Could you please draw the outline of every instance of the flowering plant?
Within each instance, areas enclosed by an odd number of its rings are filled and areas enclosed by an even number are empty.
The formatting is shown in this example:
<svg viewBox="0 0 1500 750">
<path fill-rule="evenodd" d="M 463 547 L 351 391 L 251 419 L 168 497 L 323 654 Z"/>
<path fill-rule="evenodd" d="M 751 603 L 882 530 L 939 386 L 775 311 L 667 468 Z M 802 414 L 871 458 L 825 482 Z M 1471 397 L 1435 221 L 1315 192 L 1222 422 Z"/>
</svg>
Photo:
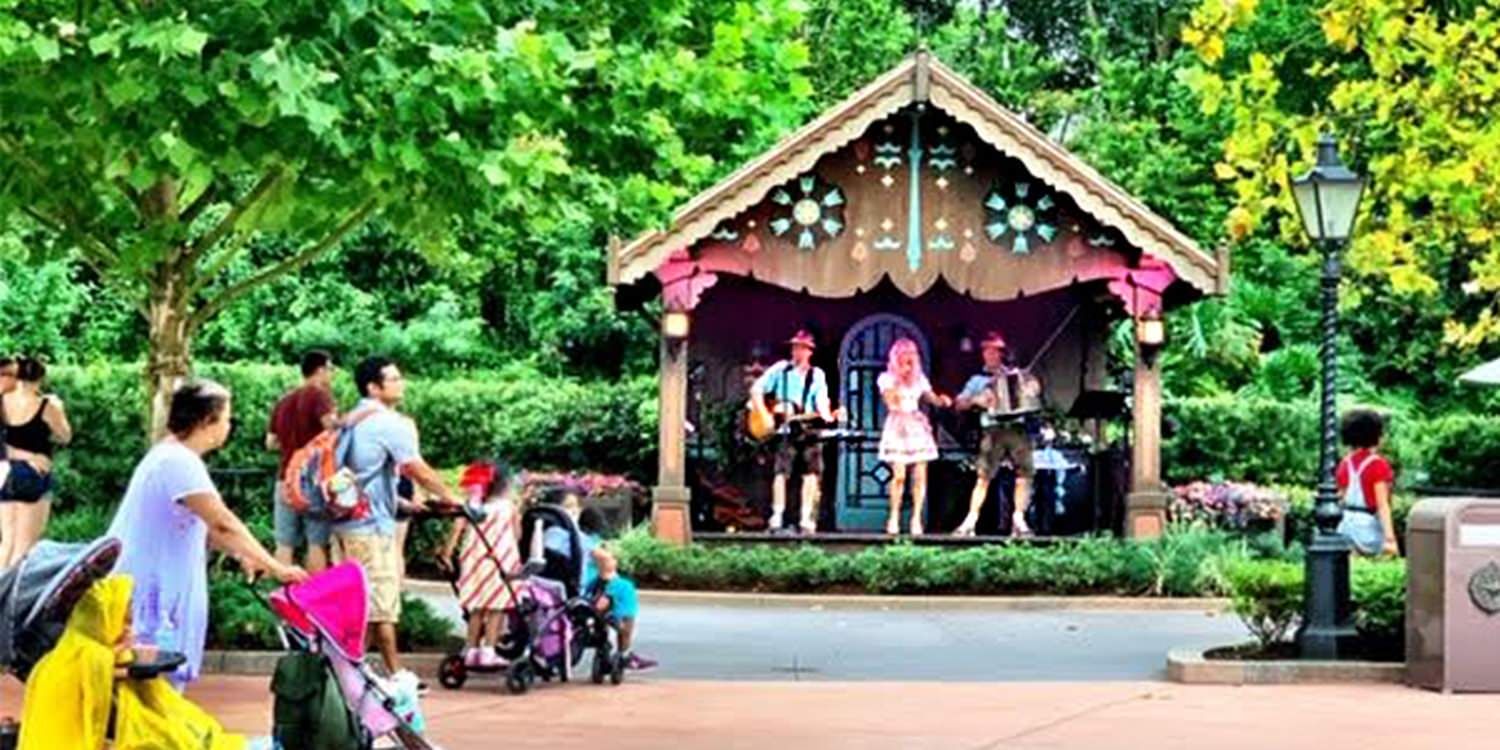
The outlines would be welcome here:
<svg viewBox="0 0 1500 750">
<path fill-rule="evenodd" d="M 524 501 L 529 503 L 539 498 L 542 492 L 559 489 L 577 494 L 586 499 L 625 494 L 634 502 L 646 496 L 642 485 L 622 475 L 595 473 L 523 472 L 518 479 L 520 494 Z"/>
<path fill-rule="evenodd" d="M 1283 493 L 1248 483 L 1226 482 L 1212 483 L 1199 481 L 1174 488 L 1173 496 L 1168 508 L 1169 517 L 1174 521 L 1199 522 L 1222 528 L 1242 530 L 1261 523 L 1278 521 L 1285 516 L 1289 501 Z"/>
</svg>

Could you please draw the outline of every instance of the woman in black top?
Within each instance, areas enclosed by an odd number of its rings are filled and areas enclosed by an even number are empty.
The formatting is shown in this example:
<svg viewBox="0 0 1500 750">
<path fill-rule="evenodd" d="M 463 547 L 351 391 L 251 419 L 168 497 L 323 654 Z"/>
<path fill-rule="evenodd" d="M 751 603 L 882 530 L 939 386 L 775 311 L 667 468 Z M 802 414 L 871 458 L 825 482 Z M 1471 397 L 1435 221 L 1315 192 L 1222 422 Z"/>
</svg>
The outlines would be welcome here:
<svg viewBox="0 0 1500 750">
<path fill-rule="evenodd" d="M 46 372 L 43 363 L 28 357 L 20 357 L 16 364 L 17 384 L 9 393 L 0 393 L 0 424 L 4 429 L 5 452 L 10 460 L 24 462 L 45 478 L 49 486 L 39 497 L 13 498 L 0 496 L 0 569 L 6 569 L 21 559 L 41 537 L 49 516 L 52 497 L 50 485 L 54 447 L 71 441 L 72 431 L 60 397 L 42 394 L 41 385 Z"/>
</svg>

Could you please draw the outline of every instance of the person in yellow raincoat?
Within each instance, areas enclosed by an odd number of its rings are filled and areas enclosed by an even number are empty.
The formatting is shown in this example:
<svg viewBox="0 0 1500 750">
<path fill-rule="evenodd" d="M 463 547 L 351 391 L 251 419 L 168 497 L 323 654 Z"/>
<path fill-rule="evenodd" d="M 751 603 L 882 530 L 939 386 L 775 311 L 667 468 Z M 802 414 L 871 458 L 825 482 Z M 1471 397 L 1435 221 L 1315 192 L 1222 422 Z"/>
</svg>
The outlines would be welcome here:
<svg viewBox="0 0 1500 750">
<path fill-rule="evenodd" d="M 113 575 L 96 582 L 75 607 L 56 646 L 36 664 L 26 685 L 18 750 L 100 750 L 105 747 L 113 700 L 115 707 L 113 750 L 244 750 L 248 744 L 243 736 L 226 733 L 219 723 L 170 687 L 165 679 L 132 680 L 123 678 L 123 668 L 135 658 L 130 623 L 132 580 L 127 576 Z"/>
</svg>

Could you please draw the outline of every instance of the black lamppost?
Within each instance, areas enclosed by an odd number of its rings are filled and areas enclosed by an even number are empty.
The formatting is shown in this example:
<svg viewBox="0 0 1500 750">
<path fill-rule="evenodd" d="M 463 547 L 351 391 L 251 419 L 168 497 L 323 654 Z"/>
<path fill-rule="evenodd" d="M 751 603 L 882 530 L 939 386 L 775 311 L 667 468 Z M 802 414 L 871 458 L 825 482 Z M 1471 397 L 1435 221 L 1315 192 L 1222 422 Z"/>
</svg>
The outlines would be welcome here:
<svg viewBox="0 0 1500 750">
<path fill-rule="evenodd" d="M 1349 540 L 1336 530 L 1343 515 L 1333 473 L 1338 454 L 1336 401 L 1337 383 L 1337 299 L 1341 273 L 1340 252 L 1350 237 L 1366 180 L 1345 167 L 1338 156 L 1336 142 L 1326 133 L 1318 141 L 1316 166 L 1292 182 L 1292 190 L 1306 232 L 1322 250 L 1321 301 L 1321 438 L 1314 538 L 1306 554 L 1304 618 L 1298 636 L 1303 659 L 1337 659 L 1339 643 L 1354 634 L 1349 619 Z"/>
</svg>

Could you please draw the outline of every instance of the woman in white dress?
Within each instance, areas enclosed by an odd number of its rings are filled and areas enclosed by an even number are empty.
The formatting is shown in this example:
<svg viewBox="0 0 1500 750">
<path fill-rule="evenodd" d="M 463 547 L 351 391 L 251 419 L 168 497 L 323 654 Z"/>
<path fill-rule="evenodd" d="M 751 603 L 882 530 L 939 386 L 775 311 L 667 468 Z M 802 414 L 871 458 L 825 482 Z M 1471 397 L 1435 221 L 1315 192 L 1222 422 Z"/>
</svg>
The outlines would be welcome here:
<svg viewBox="0 0 1500 750">
<path fill-rule="evenodd" d="M 923 534 L 923 514 L 927 483 L 927 463 L 939 457 L 931 423 L 921 409 L 923 402 L 946 408 L 953 403 L 949 397 L 936 393 L 924 373 L 916 344 L 910 339 L 903 338 L 894 342 L 889 352 L 887 370 L 878 377 L 877 384 L 888 411 L 879 445 L 878 458 L 890 465 L 892 477 L 889 484 L 890 502 L 886 533 L 893 536 L 899 533 L 900 514 L 909 468 L 912 486 L 912 512 L 909 532 L 914 536 Z"/>
</svg>

